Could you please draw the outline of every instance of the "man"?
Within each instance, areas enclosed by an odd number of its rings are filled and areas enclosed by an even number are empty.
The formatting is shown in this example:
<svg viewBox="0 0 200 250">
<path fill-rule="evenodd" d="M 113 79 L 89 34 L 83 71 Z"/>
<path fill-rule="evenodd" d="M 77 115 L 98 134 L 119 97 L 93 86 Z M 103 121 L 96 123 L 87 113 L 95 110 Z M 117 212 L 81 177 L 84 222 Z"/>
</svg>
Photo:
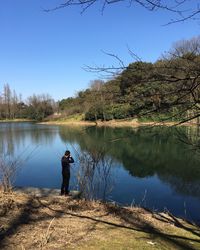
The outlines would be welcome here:
<svg viewBox="0 0 200 250">
<path fill-rule="evenodd" d="M 61 160 L 62 168 L 62 177 L 63 177 L 61 189 L 61 195 L 67 195 L 65 196 L 69 195 L 69 188 L 70 172 L 70 163 L 74 163 L 74 159 L 71 157 L 70 152 L 71 151 L 67 150 Z"/>
</svg>

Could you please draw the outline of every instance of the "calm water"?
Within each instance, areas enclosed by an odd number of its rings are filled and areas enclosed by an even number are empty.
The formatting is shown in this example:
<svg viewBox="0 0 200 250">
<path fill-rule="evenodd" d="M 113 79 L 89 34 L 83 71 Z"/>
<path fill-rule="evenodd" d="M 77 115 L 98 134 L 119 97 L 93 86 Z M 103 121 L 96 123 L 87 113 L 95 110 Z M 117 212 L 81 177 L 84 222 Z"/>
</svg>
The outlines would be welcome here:
<svg viewBox="0 0 200 250">
<path fill-rule="evenodd" d="M 196 140 L 199 130 L 188 128 L 155 128 L 151 129 L 145 128 L 134 129 L 128 128 L 91 128 L 56 126 L 39 125 L 27 123 L 0 123 L 0 151 L 15 157 L 23 158 L 24 162 L 16 178 L 15 186 L 25 186 L 55 188 L 60 188 L 61 178 L 61 172 L 60 159 L 66 149 L 69 149 L 74 157 L 76 162 L 72 167 L 71 189 L 77 188 L 78 154 L 81 152 L 90 153 L 97 149 L 99 150 L 104 149 L 107 159 L 112 159 L 112 165 L 109 173 L 112 178 L 112 191 L 107 194 L 106 199 L 114 201 L 120 204 L 131 205 L 138 205 L 159 211 L 168 210 L 178 216 L 181 216 L 200 223 L 200 156 L 196 153 L 187 145 L 179 140 L 187 134 L 192 140 Z"/>
</svg>

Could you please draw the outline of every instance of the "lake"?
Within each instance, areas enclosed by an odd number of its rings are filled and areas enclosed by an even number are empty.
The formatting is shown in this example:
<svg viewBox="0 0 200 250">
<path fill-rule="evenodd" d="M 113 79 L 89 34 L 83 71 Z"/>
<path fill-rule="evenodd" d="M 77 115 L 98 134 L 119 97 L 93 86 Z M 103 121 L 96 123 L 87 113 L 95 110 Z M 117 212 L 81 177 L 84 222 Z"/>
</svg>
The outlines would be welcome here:
<svg viewBox="0 0 200 250">
<path fill-rule="evenodd" d="M 90 156 L 90 160 L 94 157 L 98 158 L 96 152 L 103 152 L 103 160 L 98 167 L 98 174 L 95 174 L 95 180 L 98 184 L 98 191 L 95 195 L 100 199 L 105 198 L 106 200 L 115 202 L 120 205 L 140 206 L 149 208 L 155 211 L 169 211 L 178 216 L 200 223 L 200 155 L 189 145 L 181 140 L 189 137 L 192 141 L 196 141 L 199 135 L 199 131 L 195 128 L 183 127 L 178 128 L 156 127 L 150 129 L 146 127 L 133 128 L 85 127 L 76 127 L 42 125 L 31 123 L 0 123 L 0 152 L 11 157 L 21 159 L 23 163 L 17 174 L 15 181 L 15 186 L 28 187 L 60 188 L 61 180 L 61 165 L 60 160 L 66 149 L 69 149 L 76 162 L 71 167 L 72 176 L 70 182 L 71 189 L 78 189 L 78 185 L 77 176 L 81 174 L 83 170 L 80 166 L 80 154 L 86 158 Z"/>
</svg>

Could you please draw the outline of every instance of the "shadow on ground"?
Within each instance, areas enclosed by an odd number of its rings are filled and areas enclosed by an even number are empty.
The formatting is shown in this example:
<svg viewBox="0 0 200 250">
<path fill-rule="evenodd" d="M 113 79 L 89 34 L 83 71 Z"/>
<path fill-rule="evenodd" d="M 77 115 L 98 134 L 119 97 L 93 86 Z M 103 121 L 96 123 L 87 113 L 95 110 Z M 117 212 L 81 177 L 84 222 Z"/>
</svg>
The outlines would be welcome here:
<svg viewBox="0 0 200 250">
<path fill-rule="evenodd" d="M 115 205 L 104 203 L 97 203 L 100 205 L 96 205 L 95 202 L 89 202 L 82 200 L 74 200 L 71 198 L 52 196 L 52 190 L 49 191 L 49 197 L 35 196 L 26 196 L 23 201 L 19 202 L 18 194 L 10 195 L 4 197 L 4 200 L 14 199 L 10 204 L 9 209 L 5 209 L 6 206 L 2 206 L 2 201 L 0 206 L 1 218 L 1 225 L 5 224 L 5 219 L 8 218 L 6 227 L 0 226 L 0 249 L 9 249 L 9 240 L 16 235 L 23 226 L 32 225 L 39 222 L 49 222 L 53 219 L 62 219 L 67 217 L 90 221 L 90 225 L 81 236 L 76 237 L 76 242 L 80 242 L 82 239 L 86 238 L 88 234 L 95 231 L 97 225 L 108 225 L 113 228 L 117 228 L 132 231 L 145 233 L 147 238 L 161 241 L 172 247 L 168 249 L 177 249 L 192 250 L 200 248 L 200 228 L 197 226 L 187 222 L 187 223 L 174 217 L 172 214 L 155 214 L 143 209 L 138 209 L 132 210 L 128 208 L 119 207 Z M 182 234 L 169 232 L 164 228 L 157 226 L 160 222 L 163 225 L 172 225 L 177 228 L 183 230 Z M 113 221 L 109 219 L 111 217 L 117 219 Z M 48 195 L 45 189 L 45 196 L 48 196 Z M 85 214 L 86 210 L 89 212 Z M 14 211 L 18 211 L 15 214 Z"/>
</svg>

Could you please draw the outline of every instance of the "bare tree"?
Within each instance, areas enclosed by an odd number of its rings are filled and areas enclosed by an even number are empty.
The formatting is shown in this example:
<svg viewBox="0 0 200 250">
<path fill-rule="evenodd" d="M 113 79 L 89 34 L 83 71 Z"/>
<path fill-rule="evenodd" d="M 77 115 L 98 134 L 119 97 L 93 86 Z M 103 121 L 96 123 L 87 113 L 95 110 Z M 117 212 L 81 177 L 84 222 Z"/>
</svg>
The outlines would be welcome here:
<svg viewBox="0 0 200 250">
<path fill-rule="evenodd" d="M 2 147 L 0 151 L 0 186 L 3 190 L 4 192 L 8 192 L 12 191 L 13 187 L 14 187 L 14 183 L 16 176 L 19 172 L 25 162 L 29 160 L 33 155 L 37 148 L 36 146 L 33 150 L 29 151 L 28 147 L 23 150 L 20 154 L 15 156 L 10 152 L 9 151 L 7 152 L 4 146 L 3 141 L 2 143 Z"/>
<path fill-rule="evenodd" d="M 11 117 L 11 90 L 9 84 L 5 84 L 4 87 L 4 91 L 3 93 L 4 97 L 5 109 L 5 113 L 6 119 L 10 119 Z"/>
<path fill-rule="evenodd" d="M 3 90 L 1 94 L 0 95 L 0 119 L 13 119 L 17 117 L 17 114 L 18 116 L 20 112 L 20 108 L 18 104 L 20 103 L 20 96 L 19 98 L 15 90 L 12 91 L 10 88 L 9 84 L 5 84 L 3 87 Z"/>
<path fill-rule="evenodd" d="M 2 119 L 4 115 L 4 101 L 3 94 L 0 94 L 0 119 Z"/>
<path fill-rule="evenodd" d="M 90 66 L 86 68 L 89 71 L 108 74 L 112 75 L 116 80 L 119 78 L 122 85 L 123 75 L 129 75 L 130 93 L 127 101 L 131 102 L 139 100 L 149 100 L 149 102 L 153 103 L 152 109 L 145 112 L 141 115 L 146 115 L 166 109 L 171 108 L 171 109 L 176 108 L 177 112 L 174 116 L 174 118 L 181 116 L 181 123 L 187 122 L 196 119 L 199 125 L 200 113 L 200 36 L 187 40 L 182 40 L 174 44 L 169 52 L 164 55 L 155 63 L 145 63 L 136 58 L 136 62 L 126 66 L 121 64 L 121 59 L 112 54 L 107 54 L 115 59 L 116 59 L 117 65 L 93 67 Z M 133 112 L 139 116 L 138 110 L 146 109 L 144 105 L 140 106 L 136 105 L 138 109 Z M 163 107 L 162 103 L 168 100 L 168 105 Z M 125 85 L 127 80 L 125 76 Z M 119 63 L 122 65 L 119 67 Z M 185 115 L 187 112 L 187 118 Z M 172 117 L 167 118 L 171 119 Z M 135 55 L 133 55 L 134 59 Z"/>
<path fill-rule="evenodd" d="M 14 90 L 12 94 L 11 101 L 11 118 L 14 119 L 15 119 L 18 112 L 18 106 L 19 100 L 15 90 Z"/>
<path fill-rule="evenodd" d="M 172 48 L 168 53 L 168 57 L 164 57 L 166 67 L 170 69 L 168 74 L 161 73 L 159 76 L 163 81 L 172 83 L 176 85 L 177 98 L 174 104 L 179 104 L 187 108 L 188 117 L 184 119 L 180 122 L 192 121 L 190 120 L 196 119 L 199 125 L 200 109 L 200 36 L 193 38 L 189 40 L 182 40 L 174 44 Z"/>
<path fill-rule="evenodd" d="M 166 0 L 102 0 L 68 0 L 64 1 L 60 0 L 60 4 L 50 9 L 45 9 L 45 11 L 49 11 L 56 10 L 73 6 L 77 6 L 81 7 L 81 12 L 85 11 L 92 6 L 96 4 L 100 4 L 101 8 L 102 13 L 103 12 L 106 6 L 116 4 L 125 3 L 129 5 L 130 7 L 136 4 L 150 11 L 164 10 L 172 13 L 175 14 L 175 18 L 170 21 L 169 23 L 173 23 L 178 22 L 189 20 L 195 20 L 199 19 L 200 11 L 200 1 L 180 0 L 174 0 L 170 1 Z"/>
<path fill-rule="evenodd" d="M 78 158 L 79 160 L 79 168 L 77 172 L 77 177 L 79 188 L 81 192 L 83 197 L 87 199 L 93 199 L 102 198 L 104 201 L 107 197 L 107 196 L 111 191 L 113 187 L 113 178 L 111 174 L 112 163 L 112 159 L 107 156 L 104 149 L 93 149 L 93 151 L 80 153 Z"/>
<path fill-rule="evenodd" d="M 13 182 L 15 178 L 17 172 L 20 166 L 21 162 L 19 159 L 19 158 L 14 159 L 10 157 L 11 156 L 5 154 L 1 154 L 0 157 L 0 183 L 2 187 L 4 192 L 8 192 L 12 190 L 13 184 Z"/>
<path fill-rule="evenodd" d="M 38 95 L 33 94 L 32 96 L 28 97 L 27 103 L 28 105 L 28 114 L 27 114 L 29 118 L 37 120 L 41 120 L 48 116 L 49 115 L 53 114 L 54 110 L 53 109 L 54 106 L 55 108 L 54 101 L 48 94 L 44 94 Z"/>
</svg>

